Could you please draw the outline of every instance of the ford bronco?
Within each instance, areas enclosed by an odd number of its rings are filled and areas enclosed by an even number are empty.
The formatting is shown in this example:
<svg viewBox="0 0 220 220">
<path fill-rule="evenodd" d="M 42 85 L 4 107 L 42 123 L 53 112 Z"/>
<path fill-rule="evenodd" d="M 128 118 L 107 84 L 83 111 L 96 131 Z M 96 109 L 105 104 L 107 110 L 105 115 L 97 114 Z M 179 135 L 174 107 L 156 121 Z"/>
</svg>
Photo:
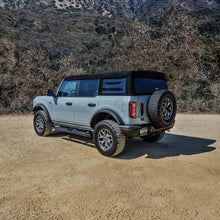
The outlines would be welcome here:
<svg viewBox="0 0 220 220">
<path fill-rule="evenodd" d="M 129 71 L 125 72 L 103 73 L 98 74 L 78 75 L 66 77 L 61 83 L 56 93 L 51 90 L 47 90 L 47 96 L 37 96 L 33 101 L 33 106 L 34 118 L 33 123 L 36 133 L 40 136 L 46 136 L 51 134 L 52 130 L 56 130 L 84 136 L 93 137 L 94 143 L 99 152 L 103 155 L 108 156 L 114 156 L 119 154 L 123 151 L 125 144 L 125 137 L 139 137 L 146 141 L 152 142 L 160 140 L 164 135 L 166 130 L 170 129 L 174 126 L 176 111 L 176 101 L 173 93 L 167 90 L 164 73 L 151 71 Z"/>
</svg>

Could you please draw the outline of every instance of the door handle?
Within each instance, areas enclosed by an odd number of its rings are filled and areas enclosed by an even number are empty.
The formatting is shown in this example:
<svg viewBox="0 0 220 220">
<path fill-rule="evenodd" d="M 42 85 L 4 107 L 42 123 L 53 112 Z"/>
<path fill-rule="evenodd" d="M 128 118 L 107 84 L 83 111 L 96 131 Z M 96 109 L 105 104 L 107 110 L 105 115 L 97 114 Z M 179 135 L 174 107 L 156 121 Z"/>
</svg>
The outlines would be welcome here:
<svg viewBox="0 0 220 220">
<path fill-rule="evenodd" d="M 97 105 L 94 103 L 88 103 L 88 106 L 91 107 L 95 107 Z"/>
<path fill-rule="evenodd" d="M 66 106 L 67 105 L 71 106 L 73 104 L 70 102 L 66 102 Z"/>
</svg>

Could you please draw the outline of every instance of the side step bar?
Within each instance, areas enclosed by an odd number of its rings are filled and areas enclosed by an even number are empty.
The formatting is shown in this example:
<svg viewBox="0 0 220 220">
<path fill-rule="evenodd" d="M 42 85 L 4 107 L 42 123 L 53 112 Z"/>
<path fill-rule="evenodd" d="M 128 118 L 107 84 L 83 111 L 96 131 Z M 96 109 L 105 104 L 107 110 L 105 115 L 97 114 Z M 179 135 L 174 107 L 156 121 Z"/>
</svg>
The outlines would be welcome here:
<svg viewBox="0 0 220 220">
<path fill-rule="evenodd" d="M 75 129 L 66 128 L 62 127 L 52 127 L 53 129 L 58 131 L 65 132 L 72 134 L 74 134 L 86 137 L 91 137 L 91 132 L 87 131 L 83 131 Z"/>
</svg>

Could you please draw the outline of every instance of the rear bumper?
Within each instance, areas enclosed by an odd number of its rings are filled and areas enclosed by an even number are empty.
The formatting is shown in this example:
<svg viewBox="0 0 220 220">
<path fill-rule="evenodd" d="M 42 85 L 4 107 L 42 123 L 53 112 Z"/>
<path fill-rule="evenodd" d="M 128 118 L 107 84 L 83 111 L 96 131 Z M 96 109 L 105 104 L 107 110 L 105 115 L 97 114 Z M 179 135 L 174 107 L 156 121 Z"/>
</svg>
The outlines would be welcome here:
<svg viewBox="0 0 220 220">
<path fill-rule="evenodd" d="M 172 123 L 172 124 L 166 127 L 158 128 L 156 128 L 149 124 L 143 125 L 120 125 L 121 132 L 126 136 L 131 137 L 138 137 L 148 135 L 150 135 L 154 133 L 171 129 L 174 126 L 175 122 Z"/>
</svg>

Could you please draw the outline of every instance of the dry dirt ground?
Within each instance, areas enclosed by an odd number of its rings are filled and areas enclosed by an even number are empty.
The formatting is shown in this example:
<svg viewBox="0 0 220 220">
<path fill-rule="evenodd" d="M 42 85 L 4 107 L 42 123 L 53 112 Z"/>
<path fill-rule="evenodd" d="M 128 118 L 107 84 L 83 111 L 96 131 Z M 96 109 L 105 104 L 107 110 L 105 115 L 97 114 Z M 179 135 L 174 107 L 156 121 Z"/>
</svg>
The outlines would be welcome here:
<svg viewBox="0 0 220 220">
<path fill-rule="evenodd" d="M 124 153 L 114 158 L 108 158 L 100 155 L 93 145 L 90 139 L 59 133 L 54 134 L 49 137 L 40 137 L 35 134 L 32 125 L 32 115 L 0 115 L 0 219 L 127 219 L 200 219 L 220 219 L 220 115 L 186 115 L 178 114 L 175 127 L 159 143 L 146 143 L 139 139 L 131 139 L 127 141 L 127 146 Z"/>
</svg>

